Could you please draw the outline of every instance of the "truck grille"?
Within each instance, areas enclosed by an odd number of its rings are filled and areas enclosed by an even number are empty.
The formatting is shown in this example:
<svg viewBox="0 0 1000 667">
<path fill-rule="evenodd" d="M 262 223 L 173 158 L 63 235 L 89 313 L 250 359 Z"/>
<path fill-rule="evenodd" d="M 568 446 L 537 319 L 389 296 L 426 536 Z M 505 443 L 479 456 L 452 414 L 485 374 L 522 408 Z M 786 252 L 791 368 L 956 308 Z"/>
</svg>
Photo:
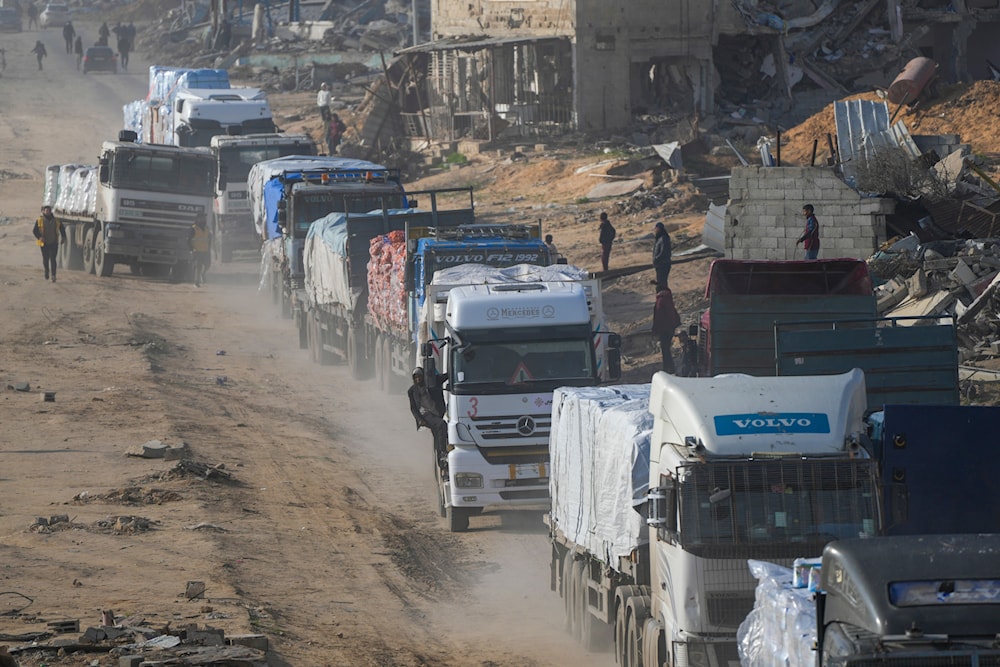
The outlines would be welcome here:
<svg viewBox="0 0 1000 667">
<path fill-rule="evenodd" d="M 520 415 L 485 417 L 472 419 L 472 425 L 477 435 L 484 441 L 495 440 L 542 439 L 547 442 L 551 425 L 551 414 L 541 414 L 537 415 Z"/>
<path fill-rule="evenodd" d="M 706 598 L 709 623 L 715 625 L 737 628 L 753 608 L 755 600 L 754 592 L 741 592 L 719 593 L 708 592 Z"/>
</svg>

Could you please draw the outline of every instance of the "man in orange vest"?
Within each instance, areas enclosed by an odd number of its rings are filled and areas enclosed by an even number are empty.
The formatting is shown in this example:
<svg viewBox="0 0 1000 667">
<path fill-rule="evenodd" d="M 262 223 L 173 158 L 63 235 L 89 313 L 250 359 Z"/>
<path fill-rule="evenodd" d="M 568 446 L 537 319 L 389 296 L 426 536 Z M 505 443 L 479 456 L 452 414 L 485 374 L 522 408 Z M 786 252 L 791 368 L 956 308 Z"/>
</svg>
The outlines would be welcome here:
<svg viewBox="0 0 1000 667">
<path fill-rule="evenodd" d="M 199 287 L 205 280 L 206 273 L 211 263 L 211 247 L 212 235 L 206 225 L 206 217 L 204 213 L 198 213 L 195 218 L 195 222 L 192 226 L 189 238 L 189 245 L 193 255 L 194 284 Z"/>
<path fill-rule="evenodd" d="M 41 250 L 46 281 L 51 277 L 51 282 L 56 282 L 56 275 L 59 241 L 66 242 L 66 232 L 61 222 L 57 220 L 53 214 L 51 206 L 46 205 L 41 208 L 42 215 L 37 219 L 33 229 L 33 234 Z"/>
</svg>

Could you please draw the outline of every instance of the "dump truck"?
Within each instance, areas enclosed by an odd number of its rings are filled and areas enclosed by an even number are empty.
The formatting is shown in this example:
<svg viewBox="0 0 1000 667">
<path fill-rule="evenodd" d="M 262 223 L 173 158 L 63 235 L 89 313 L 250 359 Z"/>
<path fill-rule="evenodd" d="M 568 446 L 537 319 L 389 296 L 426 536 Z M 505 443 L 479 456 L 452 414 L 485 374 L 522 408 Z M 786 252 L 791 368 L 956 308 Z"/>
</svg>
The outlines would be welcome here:
<svg viewBox="0 0 1000 667">
<path fill-rule="evenodd" d="M 62 267 L 110 277 L 116 264 L 127 264 L 133 274 L 155 274 L 170 271 L 177 280 L 184 279 L 190 270 L 192 257 L 188 241 L 192 225 L 197 215 L 210 216 L 215 187 L 215 163 L 208 149 L 138 144 L 134 132 L 124 130 L 117 141 L 103 142 L 98 165 L 52 165 L 47 168 L 44 203 L 53 206 L 53 212 L 66 228 L 67 242 L 60 245 L 60 262 Z"/>
<path fill-rule="evenodd" d="M 722 665 L 738 663 L 737 630 L 754 605 L 755 581 L 747 567 L 747 559 L 768 559 L 790 567 L 795 557 L 820 554 L 829 541 L 878 535 L 877 464 L 864 449 L 866 400 L 864 373 L 857 368 L 840 375 L 773 377 L 727 374 L 710 378 L 683 378 L 657 372 L 649 385 L 557 389 L 553 395 L 549 526 L 551 586 L 563 596 L 568 629 L 591 650 L 611 643 L 619 665 Z"/>
<path fill-rule="evenodd" d="M 599 282 L 577 267 L 553 265 L 537 224 L 477 224 L 470 188 L 408 193 L 429 201 L 429 210 L 379 210 L 368 214 L 338 213 L 312 223 L 305 244 L 306 341 L 313 359 L 326 363 L 339 358 L 348 364 L 355 379 L 375 378 L 379 389 L 397 393 L 408 384 L 415 365 L 425 367 L 429 383 L 440 375 L 449 378 L 443 387 L 449 427 L 447 460 L 434 453 L 439 510 L 453 532 L 466 530 L 471 515 L 497 508 L 548 508 L 548 425 L 552 390 L 559 385 L 590 385 L 619 374 L 618 342 L 604 324 Z M 442 196 L 460 197 L 466 192 L 469 206 L 446 208 L 438 204 Z"/>
<path fill-rule="evenodd" d="M 745 667 L 767 667 L 778 664 L 794 667 L 844 667 L 852 665 L 989 665 L 1000 661 L 997 638 L 1000 633 L 1000 533 L 978 534 L 907 535 L 833 541 L 825 547 L 821 559 L 807 564 L 813 571 L 814 586 L 803 587 L 794 571 L 768 562 L 750 561 L 750 568 L 759 579 L 756 606 L 739 630 L 741 662 Z"/>
<path fill-rule="evenodd" d="M 261 238 L 256 232 L 251 214 L 247 182 L 250 170 L 257 162 L 294 155 L 314 156 L 317 152 L 314 142 L 308 136 L 301 134 L 275 134 L 218 135 L 211 137 L 210 148 L 216 160 L 218 177 L 212 221 L 214 258 L 224 263 L 232 261 L 234 252 L 248 250 L 259 256 Z"/>
</svg>

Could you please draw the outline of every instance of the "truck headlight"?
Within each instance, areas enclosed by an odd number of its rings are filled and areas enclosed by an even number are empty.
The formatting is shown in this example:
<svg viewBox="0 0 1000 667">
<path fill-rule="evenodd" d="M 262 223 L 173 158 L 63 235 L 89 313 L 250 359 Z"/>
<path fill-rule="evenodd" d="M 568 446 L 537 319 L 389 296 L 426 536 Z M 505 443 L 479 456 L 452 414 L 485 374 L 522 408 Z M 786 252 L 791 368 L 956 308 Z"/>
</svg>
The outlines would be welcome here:
<svg viewBox="0 0 1000 667">
<path fill-rule="evenodd" d="M 454 482 L 456 487 L 461 489 L 476 488 L 483 488 L 483 478 L 481 474 L 475 473 L 454 473 Z"/>
</svg>

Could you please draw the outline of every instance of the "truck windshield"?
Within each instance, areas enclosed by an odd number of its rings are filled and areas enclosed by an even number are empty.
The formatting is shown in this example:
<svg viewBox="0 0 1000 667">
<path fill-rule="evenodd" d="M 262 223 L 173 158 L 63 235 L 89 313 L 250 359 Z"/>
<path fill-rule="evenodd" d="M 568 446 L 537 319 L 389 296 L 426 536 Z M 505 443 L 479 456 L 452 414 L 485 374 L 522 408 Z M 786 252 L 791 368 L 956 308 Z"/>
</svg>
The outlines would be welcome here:
<svg viewBox="0 0 1000 667">
<path fill-rule="evenodd" d="M 372 190 L 371 198 L 356 196 L 365 192 L 366 185 L 362 183 L 356 184 L 339 184 L 337 189 L 317 187 L 297 194 L 295 198 L 293 218 L 294 222 L 293 235 L 298 238 L 305 238 L 312 223 L 334 212 L 345 212 L 345 208 L 350 208 L 347 212 L 360 214 L 382 209 L 384 202 L 387 208 L 402 208 L 406 205 L 403 193 L 395 186 L 388 190 L 384 187 Z"/>
<path fill-rule="evenodd" d="M 478 337 L 453 350 L 453 369 L 450 386 L 453 393 L 519 393 L 523 391 L 545 391 L 558 386 L 577 386 L 593 384 L 596 374 L 592 349 L 592 338 L 589 327 L 553 327 L 548 335 L 539 335 L 547 330 L 539 326 L 532 332 L 517 338 L 512 335 L 513 330 L 507 330 L 494 338 Z"/>
<path fill-rule="evenodd" d="M 875 536 L 876 527 L 875 466 L 870 459 L 844 460 L 796 460 L 764 460 L 699 464 L 682 467 L 679 473 L 680 540 L 686 550 L 717 554 L 726 553 L 728 557 L 758 557 L 762 552 L 776 558 L 818 554 L 823 544 L 838 538 Z M 804 548 L 803 544 L 812 544 L 813 549 Z M 786 555 L 779 547 L 788 547 Z"/>
<path fill-rule="evenodd" d="M 112 160 L 111 177 L 111 185 L 116 188 L 214 197 L 214 164 L 210 155 L 200 156 L 142 153 L 132 149 L 114 153 Z"/>
<path fill-rule="evenodd" d="M 293 144 L 279 145 L 260 145 L 226 146 L 219 149 L 219 168 L 224 171 L 227 182 L 234 184 L 246 184 L 251 167 L 258 162 L 296 155 L 312 155 L 314 151 L 311 142 L 298 142 Z"/>
</svg>

